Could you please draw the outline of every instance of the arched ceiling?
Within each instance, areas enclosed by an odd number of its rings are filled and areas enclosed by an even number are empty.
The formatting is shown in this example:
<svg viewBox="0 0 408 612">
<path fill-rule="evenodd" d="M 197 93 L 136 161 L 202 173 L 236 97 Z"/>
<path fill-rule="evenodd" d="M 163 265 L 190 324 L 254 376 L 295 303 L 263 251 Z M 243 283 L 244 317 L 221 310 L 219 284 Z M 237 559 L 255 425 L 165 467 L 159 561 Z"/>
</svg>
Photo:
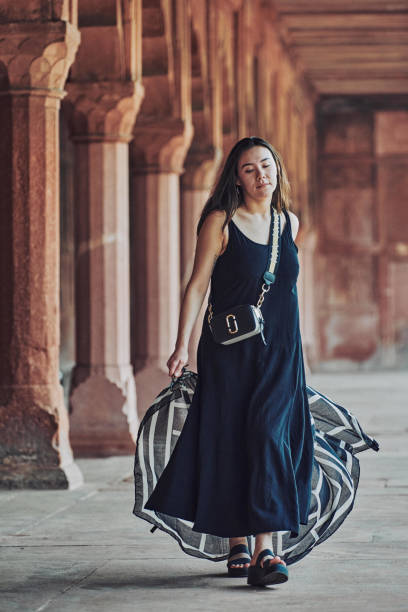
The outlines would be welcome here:
<svg viewBox="0 0 408 612">
<path fill-rule="evenodd" d="M 310 80 L 318 94 L 389 94 L 408 93 L 408 0 L 292 0 L 264 0 L 264 4 L 275 9 L 281 37 L 304 71 L 306 78 Z"/>
</svg>

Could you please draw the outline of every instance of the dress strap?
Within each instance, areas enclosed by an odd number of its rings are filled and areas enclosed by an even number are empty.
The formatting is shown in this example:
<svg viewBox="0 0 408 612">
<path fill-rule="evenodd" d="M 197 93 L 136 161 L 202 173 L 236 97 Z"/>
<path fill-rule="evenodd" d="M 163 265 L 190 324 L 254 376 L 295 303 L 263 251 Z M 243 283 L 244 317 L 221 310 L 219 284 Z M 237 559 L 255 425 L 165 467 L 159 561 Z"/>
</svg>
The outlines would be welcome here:
<svg viewBox="0 0 408 612">
<path fill-rule="evenodd" d="M 290 234 L 292 235 L 291 226 L 290 216 L 287 210 L 285 209 L 283 209 L 284 214 L 286 219 L 286 223 L 287 223 L 290 230 Z M 283 231 L 282 232 L 283 234 Z"/>
</svg>

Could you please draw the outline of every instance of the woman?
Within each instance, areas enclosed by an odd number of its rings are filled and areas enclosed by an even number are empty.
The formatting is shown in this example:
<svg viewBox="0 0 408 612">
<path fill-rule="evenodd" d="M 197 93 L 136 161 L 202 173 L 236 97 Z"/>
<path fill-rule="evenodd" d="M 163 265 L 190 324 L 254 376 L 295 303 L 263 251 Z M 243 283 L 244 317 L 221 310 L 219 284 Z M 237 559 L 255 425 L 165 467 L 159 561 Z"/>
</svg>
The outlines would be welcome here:
<svg viewBox="0 0 408 612">
<path fill-rule="evenodd" d="M 278 212 L 280 221 L 280 256 L 275 281 L 264 296 L 262 312 L 265 321 L 264 342 L 259 334 L 229 345 L 218 344 L 213 338 L 208 320 L 209 308 L 205 314 L 197 353 L 198 379 L 190 409 L 179 438 L 167 464 L 145 506 L 148 511 L 193 522 L 192 530 L 229 540 L 228 572 L 230 576 L 248 576 L 248 584 L 261 585 L 283 582 L 288 578 L 286 562 L 272 552 L 272 533 L 286 531 L 296 544 L 287 548 L 289 563 L 303 557 L 316 542 L 316 530 L 309 527 L 308 533 L 313 542 L 296 555 L 294 551 L 300 532 L 308 524 L 314 460 L 314 435 L 309 408 L 302 352 L 296 284 L 299 268 L 295 239 L 300 225 L 296 215 L 289 211 L 289 185 L 282 160 L 274 148 L 263 139 L 253 137 L 240 140 L 231 151 L 218 181 L 201 214 L 193 271 L 184 294 L 175 349 L 167 363 L 170 377 L 180 377 L 187 362 L 189 338 L 211 281 L 210 303 L 215 315 L 240 304 L 255 304 L 261 290 L 262 279 L 270 257 L 269 239 L 272 207 Z M 327 486 L 322 478 L 317 495 L 319 508 L 334 510 L 334 497 L 328 489 L 333 478 L 331 473 Z M 247 536 L 255 536 L 255 549 L 251 556 L 247 544 Z M 338 524 L 325 531 L 324 539 L 337 528 Z M 353 496 L 345 515 L 352 508 Z M 348 473 L 341 478 L 350 480 Z"/>
</svg>

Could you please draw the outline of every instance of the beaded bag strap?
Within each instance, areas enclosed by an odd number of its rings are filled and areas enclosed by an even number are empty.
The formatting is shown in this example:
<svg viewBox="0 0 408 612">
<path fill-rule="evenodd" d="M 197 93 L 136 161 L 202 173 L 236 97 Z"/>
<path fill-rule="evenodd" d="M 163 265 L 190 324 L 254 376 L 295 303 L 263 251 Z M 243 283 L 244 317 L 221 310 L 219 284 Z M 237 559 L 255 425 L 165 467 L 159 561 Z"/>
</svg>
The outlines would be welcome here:
<svg viewBox="0 0 408 612">
<path fill-rule="evenodd" d="M 263 282 L 258 300 L 256 306 L 260 308 L 264 300 L 264 296 L 270 289 L 270 285 L 274 283 L 276 279 L 277 268 L 279 263 L 280 253 L 280 217 L 275 208 L 271 206 L 271 222 L 269 246 L 270 246 L 269 253 L 269 258 L 268 260 L 269 264 L 263 276 Z"/>
</svg>

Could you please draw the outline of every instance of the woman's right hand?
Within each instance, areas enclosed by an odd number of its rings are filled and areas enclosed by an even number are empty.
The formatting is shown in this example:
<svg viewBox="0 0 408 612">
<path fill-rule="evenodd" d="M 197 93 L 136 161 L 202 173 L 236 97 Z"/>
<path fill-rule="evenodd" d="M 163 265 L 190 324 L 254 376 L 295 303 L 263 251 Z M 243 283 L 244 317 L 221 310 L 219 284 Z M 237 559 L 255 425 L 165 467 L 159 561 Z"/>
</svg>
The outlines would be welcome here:
<svg viewBox="0 0 408 612">
<path fill-rule="evenodd" d="M 188 358 L 188 350 L 184 347 L 177 347 L 174 351 L 168 360 L 166 365 L 169 369 L 169 376 L 173 377 L 174 376 L 179 377 L 182 373 L 182 368 L 187 364 Z"/>
<path fill-rule="evenodd" d="M 214 210 L 209 213 L 204 222 L 198 236 L 194 259 L 193 270 L 185 291 L 180 312 L 177 338 L 175 344 L 175 349 L 166 364 L 169 369 L 169 376 L 181 377 L 183 366 L 187 365 L 188 355 L 188 342 L 208 288 L 212 272 L 216 261 L 222 250 L 224 241 L 223 226 L 226 216 L 226 211 Z"/>
</svg>

